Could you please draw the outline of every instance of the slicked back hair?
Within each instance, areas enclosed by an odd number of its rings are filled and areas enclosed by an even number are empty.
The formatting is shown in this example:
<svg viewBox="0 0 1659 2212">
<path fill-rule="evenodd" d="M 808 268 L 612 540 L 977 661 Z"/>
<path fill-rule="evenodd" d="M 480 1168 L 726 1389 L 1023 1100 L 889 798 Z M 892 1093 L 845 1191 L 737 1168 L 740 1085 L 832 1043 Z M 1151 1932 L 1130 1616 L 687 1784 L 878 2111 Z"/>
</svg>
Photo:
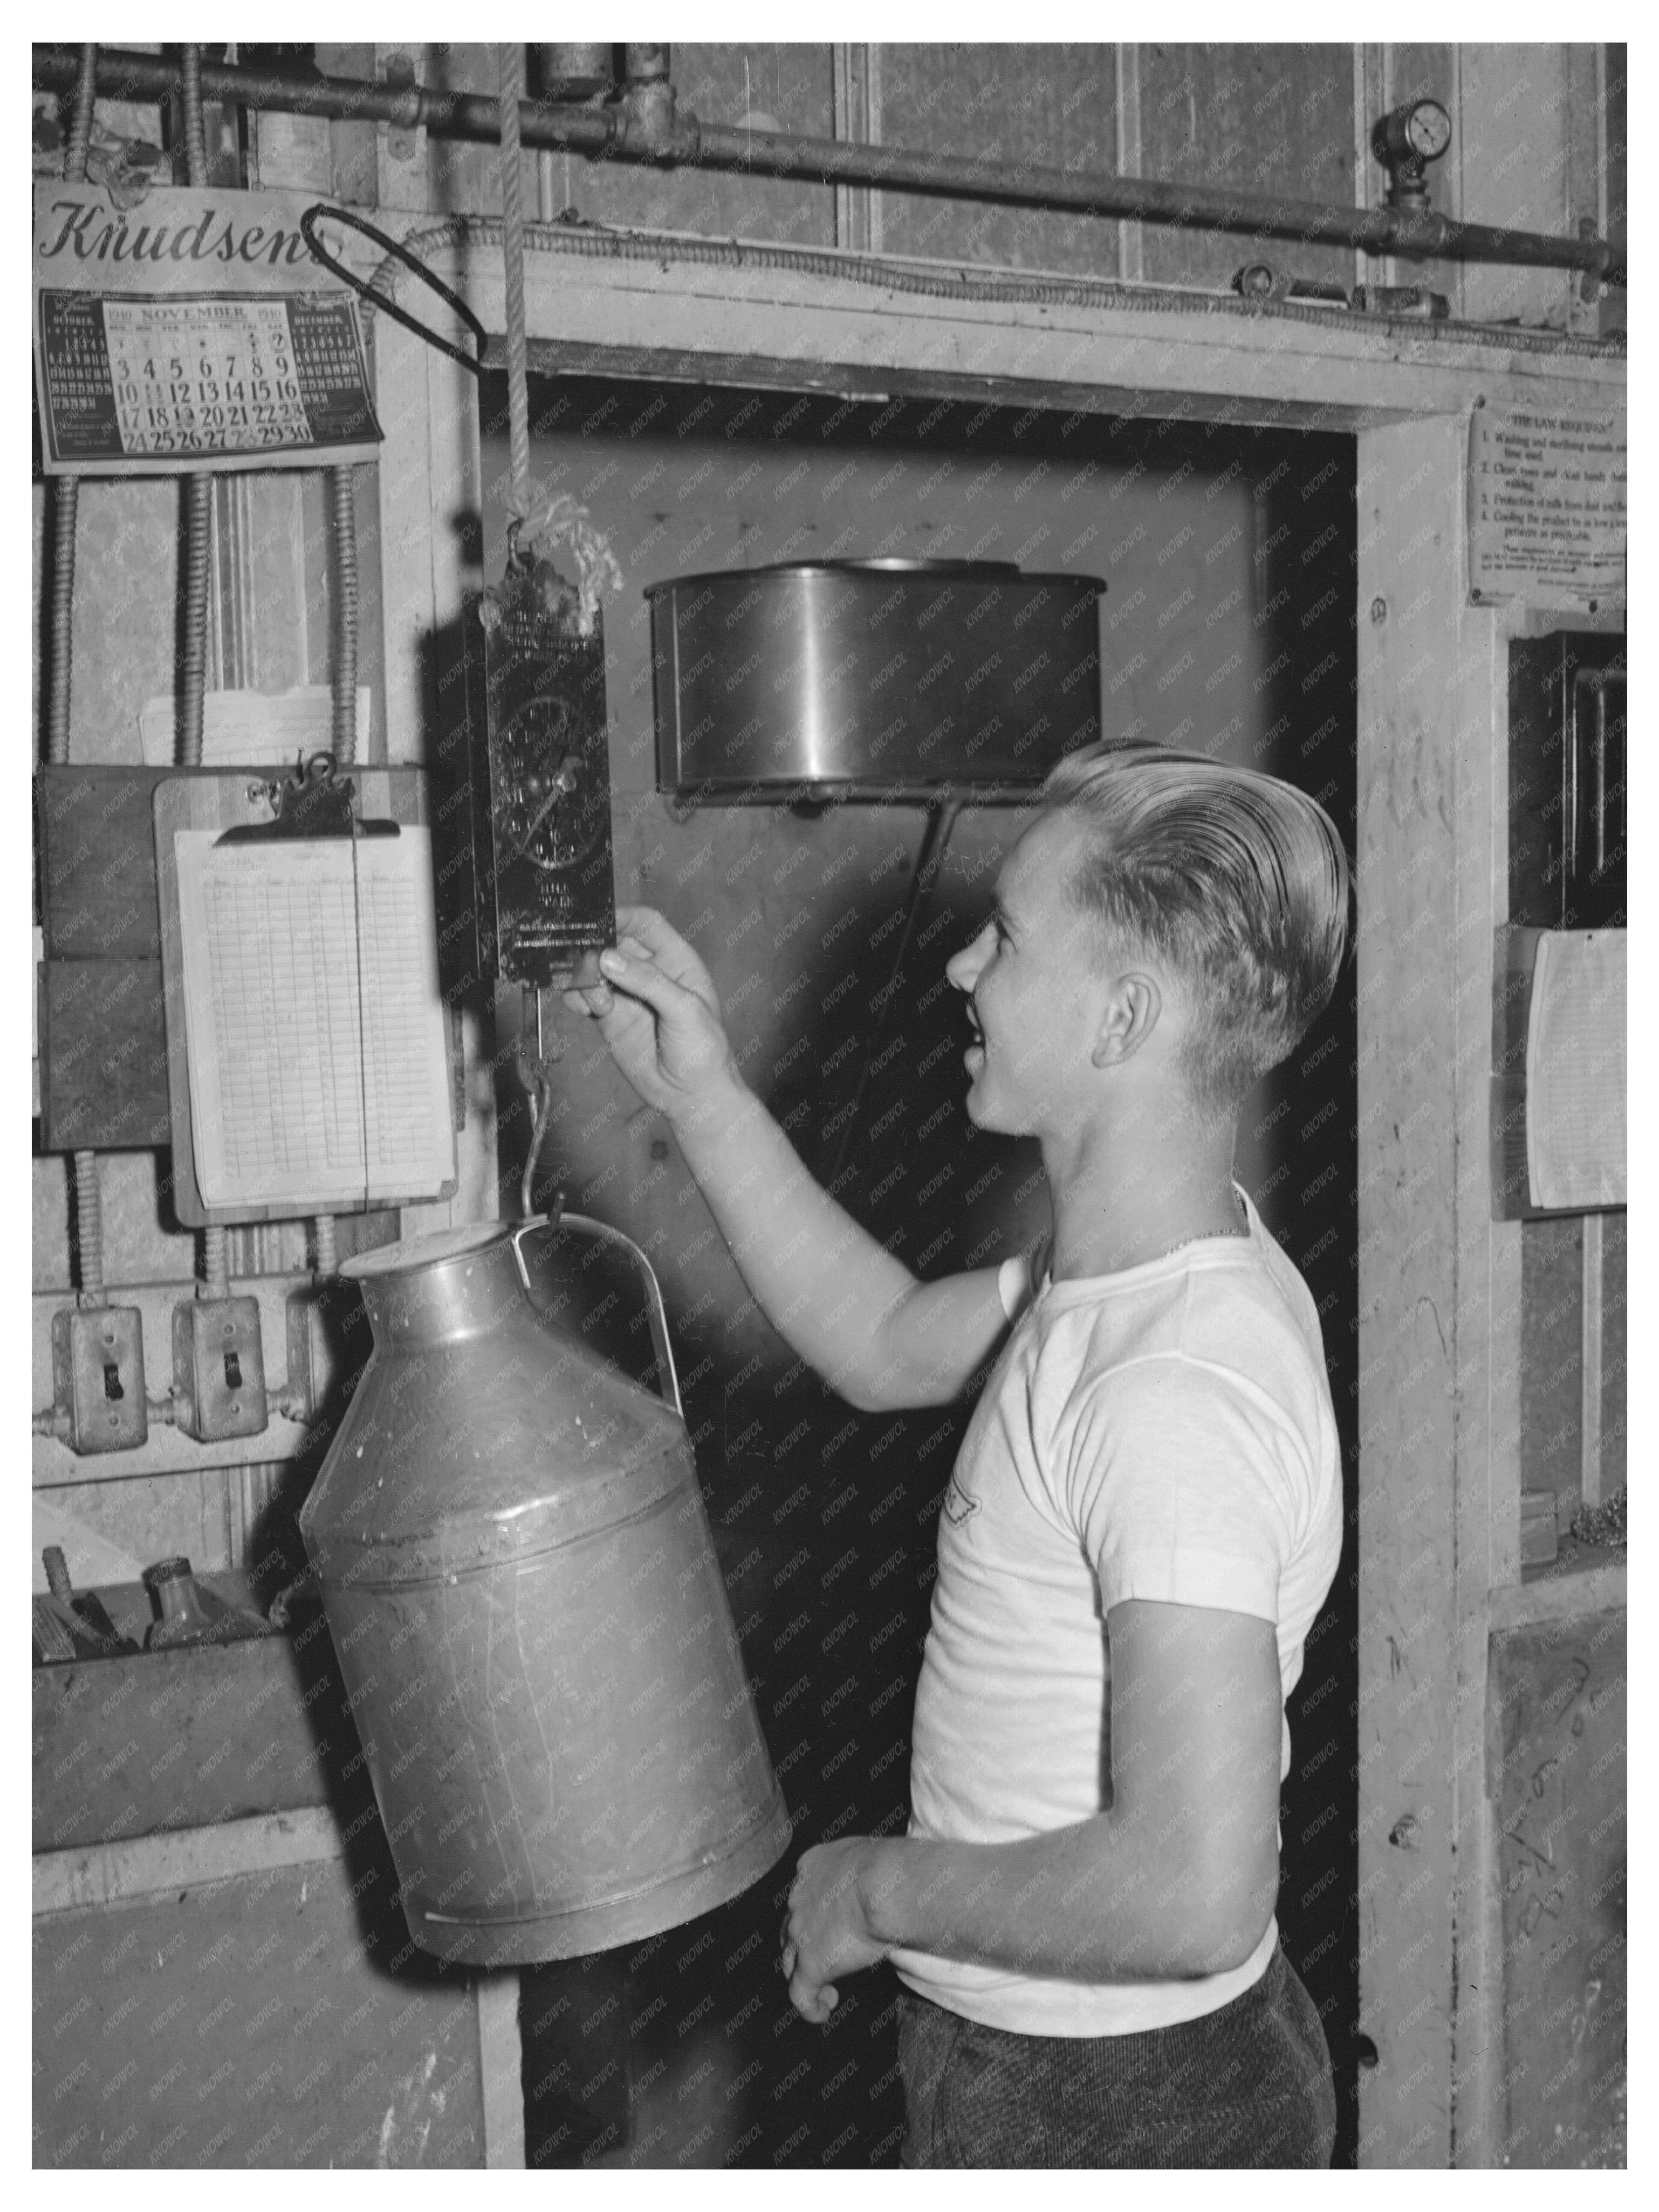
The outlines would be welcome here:
<svg viewBox="0 0 1659 2212">
<path fill-rule="evenodd" d="M 1347 951 L 1350 875 L 1340 836 L 1319 803 L 1291 784 L 1258 771 L 1153 744 L 1104 742 L 1067 755 L 1046 778 L 1040 801 L 1048 811 L 1064 811 L 1085 833 L 1087 847 L 1066 886 L 1075 906 L 1097 919 L 1115 951 L 1140 950 L 1165 962 L 1188 992 L 1194 1012 L 1182 1070 L 1194 1105 L 1208 1117 L 1236 1114 L 1259 1077 L 1288 1056 L 1328 1004 Z"/>
</svg>

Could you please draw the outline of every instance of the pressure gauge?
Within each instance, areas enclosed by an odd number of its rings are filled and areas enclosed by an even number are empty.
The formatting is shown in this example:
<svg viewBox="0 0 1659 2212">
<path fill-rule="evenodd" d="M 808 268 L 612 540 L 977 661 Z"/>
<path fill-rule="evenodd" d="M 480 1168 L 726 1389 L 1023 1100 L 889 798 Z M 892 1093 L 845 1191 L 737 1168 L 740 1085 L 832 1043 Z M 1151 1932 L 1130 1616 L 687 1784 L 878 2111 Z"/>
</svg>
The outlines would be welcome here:
<svg viewBox="0 0 1659 2212">
<path fill-rule="evenodd" d="M 1389 174 L 1387 198 L 1389 204 L 1420 208 L 1428 204 L 1424 170 L 1428 163 L 1443 156 L 1450 143 L 1451 122 L 1449 112 L 1437 100 L 1422 98 L 1391 111 L 1376 123 L 1371 135 L 1372 151 Z"/>
<path fill-rule="evenodd" d="M 1449 113 L 1437 101 L 1423 98 L 1406 110 L 1405 135 L 1413 150 L 1426 162 L 1442 157 L 1449 144 L 1451 125 Z"/>
</svg>

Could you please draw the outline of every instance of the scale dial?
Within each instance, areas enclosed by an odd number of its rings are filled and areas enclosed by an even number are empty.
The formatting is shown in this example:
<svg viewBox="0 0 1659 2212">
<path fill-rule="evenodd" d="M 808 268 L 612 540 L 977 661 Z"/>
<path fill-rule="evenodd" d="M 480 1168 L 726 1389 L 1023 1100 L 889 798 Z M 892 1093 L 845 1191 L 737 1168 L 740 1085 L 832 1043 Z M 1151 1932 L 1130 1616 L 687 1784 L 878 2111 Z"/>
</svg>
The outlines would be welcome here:
<svg viewBox="0 0 1659 2212">
<path fill-rule="evenodd" d="M 567 870 L 590 854 L 608 824 L 608 788 L 599 788 L 574 739 L 568 702 L 557 697 L 540 696 L 528 700 L 511 719 L 495 746 L 498 763 L 495 782 L 498 868 L 506 868 L 522 860 L 546 873 Z"/>
</svg>

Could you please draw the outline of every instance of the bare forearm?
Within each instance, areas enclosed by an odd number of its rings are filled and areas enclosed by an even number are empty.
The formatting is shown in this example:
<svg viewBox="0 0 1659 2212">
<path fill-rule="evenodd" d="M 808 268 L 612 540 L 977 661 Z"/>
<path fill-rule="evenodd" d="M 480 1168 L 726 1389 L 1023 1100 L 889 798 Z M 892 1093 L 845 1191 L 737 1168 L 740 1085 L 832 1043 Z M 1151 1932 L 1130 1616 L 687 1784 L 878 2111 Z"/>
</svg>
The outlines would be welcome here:
<svg viewBox="0 0 1659 2212">
<path fill-rule="evenodd" d="M 908 1269 L 845 1212 L 811 1177 L 772 1115 L 734 1072 L 692 1108 L 675 1115 L 674 1126 L 683 1154 L 755 1300 L 792 1348 L 845 1395 L 860 1403 L 878 1364 L 874 1349 L 882 1318 L 915 1280 Z"/>
<path fill-rule="evenodd" d="M 884 1944 L 1032 1975 L 1091 1982 L 1182 1978 L 1212 1974 L 1243 1962 L 1260 1939 L 1273 1909 L 1272 1892 L 1247 1872 L 1252 1853 L 1227 1873 L 1206 1872 L 1181 1856 L 1172 1836 L 1110 1810 L 1069 1827 L 999 1846 L 908 1839 L 875 1844 L 860 1884 L 871 1929 Z"/>
</svg>

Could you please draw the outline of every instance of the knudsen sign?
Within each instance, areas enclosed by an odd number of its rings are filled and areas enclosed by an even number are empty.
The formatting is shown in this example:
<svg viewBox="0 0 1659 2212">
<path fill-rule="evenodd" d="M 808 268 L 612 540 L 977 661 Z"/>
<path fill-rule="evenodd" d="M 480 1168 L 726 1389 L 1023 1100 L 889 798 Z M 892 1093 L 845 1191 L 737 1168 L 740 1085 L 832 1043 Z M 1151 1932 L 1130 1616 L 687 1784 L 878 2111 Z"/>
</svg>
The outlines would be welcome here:
<svg viewBox="0 0 1659 2212">
<path fill-rule="evenodd" d="M 94 185 L 36 185 L 32 260 L 36 397 L 46 471 L 118 476 L 338 464 L 374 458 L 382 434 L 372 409 L 356 296 L 310 254 L 299 226 L 310 195 L 159 189 L 124 210 Z"/>
</svg>

